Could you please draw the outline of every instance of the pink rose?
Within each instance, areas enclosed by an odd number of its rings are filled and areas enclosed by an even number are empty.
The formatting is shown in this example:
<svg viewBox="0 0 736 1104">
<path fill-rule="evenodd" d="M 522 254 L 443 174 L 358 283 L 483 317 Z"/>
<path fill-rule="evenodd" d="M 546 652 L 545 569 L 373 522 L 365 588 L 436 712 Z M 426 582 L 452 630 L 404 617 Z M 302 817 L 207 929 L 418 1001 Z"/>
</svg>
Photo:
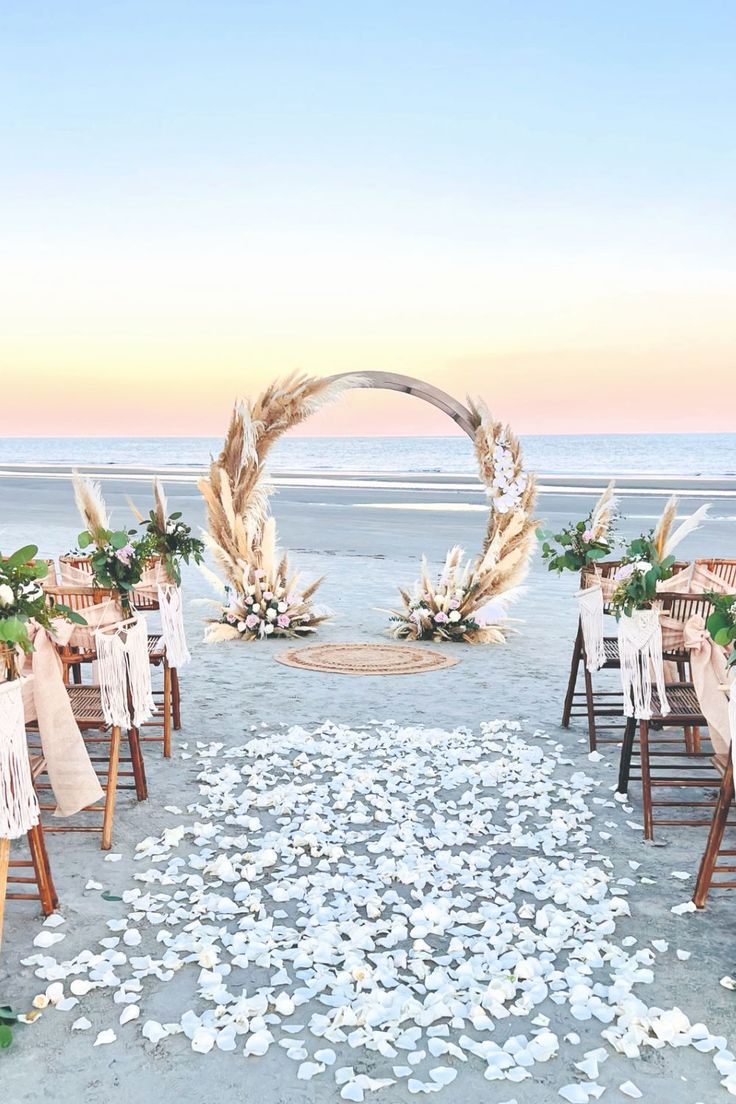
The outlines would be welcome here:
<svg viewBox="0 0 736 1104">
<path fill-rule="evenodd" d="M 585 530 L 582 535 L 582 540 L 586 543 L 590 543 L 593 539 L 593 532 L 590 530 Z"/>
<path fill-rule="evenodd" d="M 245 604 L 249 606 L 253 605 L 254 599 L 252 596 L 249 596 L 245 598 Z"/>
<path fill-rule="evenodd" d="M 290 618 L 287 614 L 282 614 L 277 617 L 276 622 L 278 627 L 284 629 L 288 628 L 290 624 Z"/>
<path fill-rule="evenodd" d="M 264 600 L 269 601 L 273 598 L 273 593 L 270 591 L 265 591 L 264 590 L 263 595 Z"/>
<path fill-rule="evenodd" d="M 129 543 L 124 546 L 115 552 L 115 557 L 122 563 L 128 567 L 131 558 L 135 551 L 132 545 Z"/>
<path fill-rule="evenodd" d="M 434 621 L 439 624 L 446 623 L 449 619 L 447 614 L 442 611 L 440 611 L 434 615 Z"/>
<path fill-rule="evenodd" d="M 457 599 L 453 599 L 448 603 L 450 610 L 455 610 L 460 607 L 460 603 Z"/>
<path fill-rule="evenodd" d="M 253 612 L 246 617 L 245 622 L 247 628 L 251 630 L 257 627 L 260 619 Z"/>
</svg>

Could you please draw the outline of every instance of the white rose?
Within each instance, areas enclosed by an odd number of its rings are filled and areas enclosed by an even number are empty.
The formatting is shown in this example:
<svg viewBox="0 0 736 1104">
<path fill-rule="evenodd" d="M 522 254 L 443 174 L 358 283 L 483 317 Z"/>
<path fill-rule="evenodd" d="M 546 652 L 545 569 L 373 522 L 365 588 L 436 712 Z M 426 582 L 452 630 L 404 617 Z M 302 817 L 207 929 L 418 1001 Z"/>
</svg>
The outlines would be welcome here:
<svg viewBox="0 0 736 1104">
<path fill-rule="evenodd" d="M 461 620 L 461 613 L 457 610 L 452 610 L 449 614 L 449 618 L 450 622 L 457 622 Z"/>
<path fill-rule="evenodd" d="M 266 616 L 269 621 L 274 621 L 277 615 L 277 611 L 272 608 L 268 608 L 266 612 Z"/>
<path fill-rule="evenodd" d="M 242 633 L 246 631 L 247 627 L 244 620 L 237 623 L 237 630 Z"/>
<path fill-rule="evenodd" d="M 2 584 L 0 587 L 0 606 L 8 606 L 12 604 L 15 596 L 10 586 L 6 584 Z"/>
<path fill-rule="evenodd" d="M 288 610 L 288 606 L 286 602 L 282 601 L 278 603 L 278 613 L 284 613 Z"/>
<path fill-rule="evenodd" d="M 265 634 L 272 634 L 274 630 L 274 628 L 273 624 L 269 623 L 265 624 L 264 629 Z"/>
</svg>

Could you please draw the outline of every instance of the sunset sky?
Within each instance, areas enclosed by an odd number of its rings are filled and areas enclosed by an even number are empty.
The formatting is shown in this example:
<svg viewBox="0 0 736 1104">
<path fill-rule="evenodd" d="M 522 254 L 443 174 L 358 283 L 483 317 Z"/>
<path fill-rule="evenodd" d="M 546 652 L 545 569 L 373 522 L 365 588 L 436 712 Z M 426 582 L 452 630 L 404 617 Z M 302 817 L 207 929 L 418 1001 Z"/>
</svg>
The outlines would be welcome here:
<svg viewBox="0 0 736 1104">
<path fill-rule="evenodd" d="M 233 400 L 294 369 L 318 374 L 375 368 L 421 376 L 454 394 L 477 393 L 522 432 L 605 432 L 734 429 L 736 326 L 736 151 L 736 4 L 725 2 L 548 2 L 255 2 L 227 0 L 28 2 L 3 5 L 0 17 L 0 92 L 3 120 L 0 222 L 0 429 L 4 435 L 207 435 L 221 432 Z M 446 433 L 453 429 L 439 414 L 402 396 L 360 394 L 308 424 L 311 433 Z"/>
</svg>

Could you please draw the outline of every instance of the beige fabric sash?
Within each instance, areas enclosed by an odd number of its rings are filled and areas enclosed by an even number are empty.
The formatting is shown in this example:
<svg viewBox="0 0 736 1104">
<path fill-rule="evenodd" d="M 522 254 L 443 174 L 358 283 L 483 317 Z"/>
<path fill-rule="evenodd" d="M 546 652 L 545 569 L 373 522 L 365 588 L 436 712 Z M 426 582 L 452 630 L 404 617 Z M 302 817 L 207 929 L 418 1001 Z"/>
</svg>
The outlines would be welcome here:
<svg viewBox="0 0 736 1104">
<path fill-rule="evenodd" d="M 26 721 L 37 720 L 49 778 L 57 804 L 54 816 L 71 816 L 87 806 L 100 800 L 104 795 L 74 717 L 62 674 L 62 664 L 48 630 L 32 622 L 28 626 L 35 650 L 26 657 L 27 670 L 34 678 L 23 683 L 23 696 Z M 73 627 L 68 622 L 57 620 L 54 624 L 55 637 L 62 643 L 67 641 Z"/>
<path fill-rule="evenodd" d="M 162 560 L 157 560 L 151 565 L 144 568 L 139 583 L 132 592 L 131 597 L 134 606 L 137 599 L 149 602 L 154 602 L 158 600 L 158 588 L 171 583 Z"/>
<path fill-rule="evenodd" d="M 85 586 L 87 587 L 92 585 L 94 579 L 91 564 L 87 564 L 84 568 L 61 560 L 59 566 L 61 585 L 74 587 Z"/>
<path fill-rule="evenodd" d="M 684 645 L 689 651 L 693 684 L 703 715 L 707 721 L 712 745 L 717 754 L 728 754 L 730 742 L 729 703 L 725 689 L 729 681 L 726 657 L 723 649 L 716 645 L 708 633 L 702 617 L 692 616 L 684 623 L 682 633 Z"/>
<path fill-rule="evenodd" d="M 693 591 L 697 593 L 706 593 L 711 592 L 719 594 L 736 594 L 736 586 L 730 585 L 722 578 L 717 574 L 704 565 L 695 563 L 694 567 L 693 576 Z"/>
</svg>

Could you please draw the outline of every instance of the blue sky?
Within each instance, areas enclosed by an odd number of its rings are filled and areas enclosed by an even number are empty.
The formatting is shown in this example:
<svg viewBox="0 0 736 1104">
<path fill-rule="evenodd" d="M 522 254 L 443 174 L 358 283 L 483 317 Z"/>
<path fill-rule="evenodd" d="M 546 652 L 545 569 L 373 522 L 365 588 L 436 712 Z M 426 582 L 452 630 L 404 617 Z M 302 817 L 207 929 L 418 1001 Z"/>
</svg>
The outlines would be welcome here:
<svg viewBox="0 0 736 1104">
<path fill-rule="evenodd" d="M 579 391 L 580 376 L 618 356 L 631 358 L 631 379 L 640 378 L 643 365 L 671 357 L 676 374 L 706 362 L 719 379 L 734 356 L 729 307 L 736 256 L 733 207 L 736 5 L 729 3 L 145 3 L 30 3 L 0 10 L 0 93 L 3 105 L 3 226 L 7 341 L 2 360 L 41 381 L 58 371 L 86 373 L 107 347 L 113 372 L 137 378 L 157 362 L 165 374 L 195 374 L 208 350 L 224 397 L 239 364 L 251 365 L 254 386 L 270 373 L 364 363 L 415 371 L 445 385 L 466 371 L 472 387 L 504 357 L 521 358 L 526 378 L 582 357 L 578 376 L 560 368 L 560 387 Z M 517 412 L 525 395 L 504 390 L 503 399 Z"/>
</svg>

